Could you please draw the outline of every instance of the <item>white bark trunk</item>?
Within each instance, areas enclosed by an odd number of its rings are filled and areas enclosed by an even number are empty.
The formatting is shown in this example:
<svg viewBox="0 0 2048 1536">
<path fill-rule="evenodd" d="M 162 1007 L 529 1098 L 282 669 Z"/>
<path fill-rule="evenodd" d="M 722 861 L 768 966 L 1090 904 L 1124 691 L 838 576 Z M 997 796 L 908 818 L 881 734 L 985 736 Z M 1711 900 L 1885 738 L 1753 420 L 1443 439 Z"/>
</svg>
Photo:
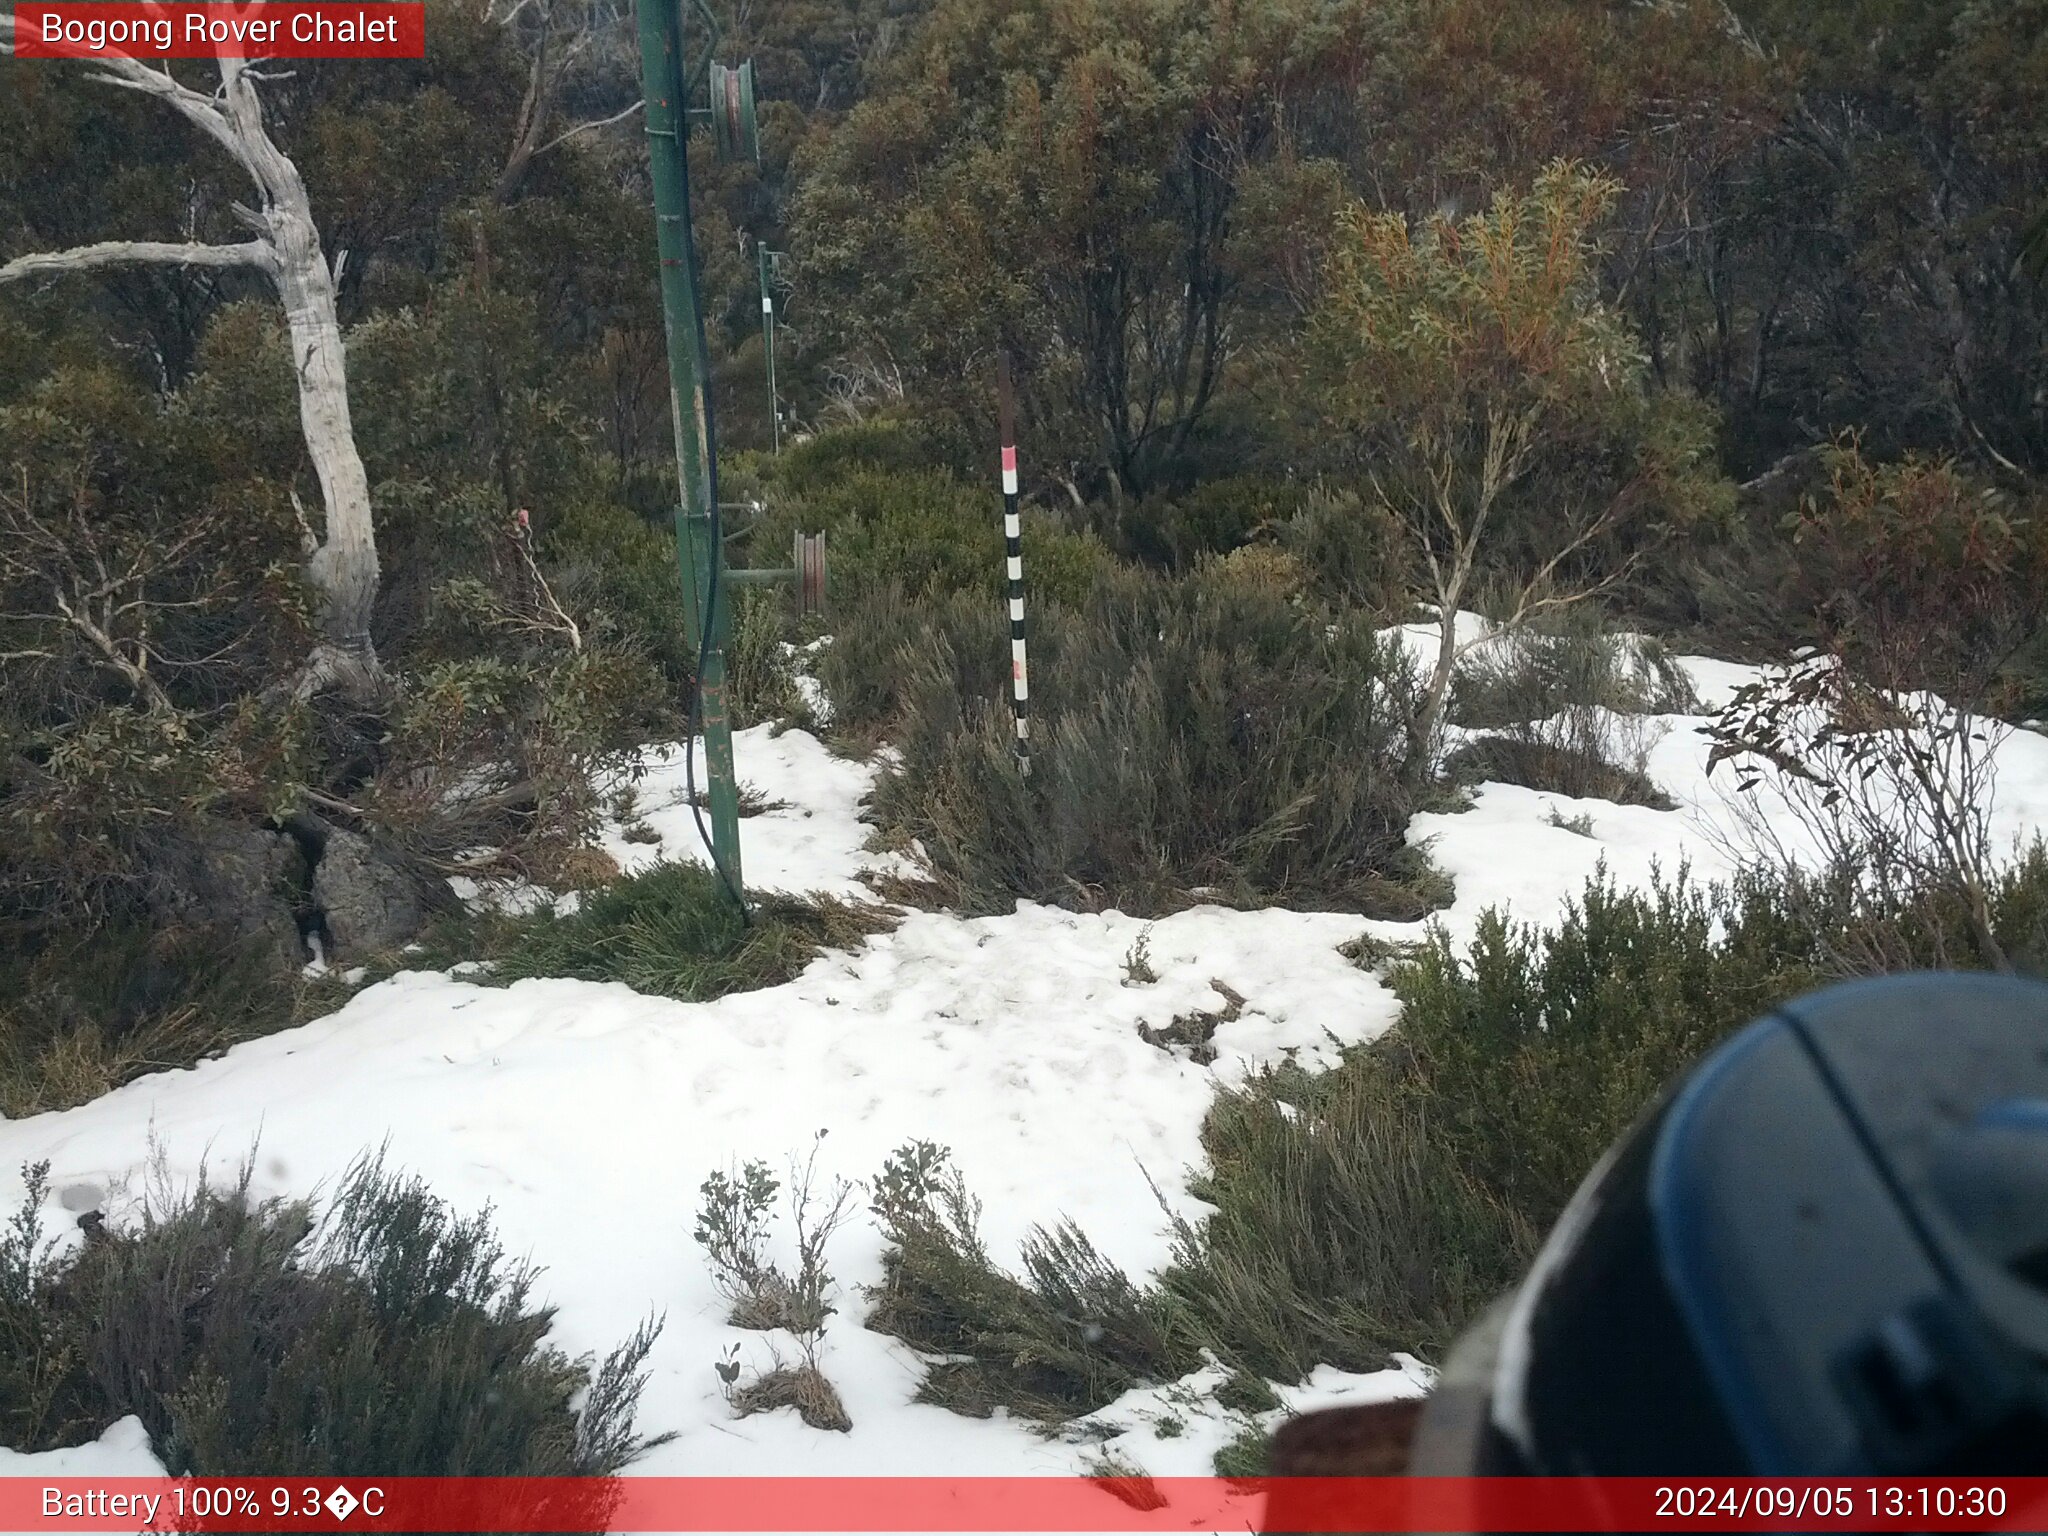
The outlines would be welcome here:
<svg viewBox="0 0 2048 1536">
<path fill-rule="evenodd" d="M 256 216 L 274 253 L 273 278 L 286 315 L 297 379 L 302 428 L 325 510 L 324 538 L 307 565 L 308 577 L 322 597 L 322 638 L 373 665 L 369 624 L 380 578 L 366 470 L 355 445 L 347 392 L 345 351 L 338 320 L 334 277 L 323 251 L 304 183 L 294 164 L 273 144 L 263 126 L 260 99 L 240 61 L 222 60 L 223 110 L 244 152 L 245 162 L 264 193 L 264 207 Z"/>
<path fill-rule="evenodd" d="M 307 192 L 297 168 L 268 136 L 254 79 L 241 59 L 220 59 L 221 91 L 211 98 L 181 86 L 168 73 L 111 53 L 94 59 L 101 82 L 157 96 L 228 152 L 248 174 L 260 193 L 259 208 L 236 210 L 260 238 L 244 246 L 177 245 L 149 242 L 112 242 L 65 252 L 26 256 L 0 267 L 0 283 L 29 275 L 130 262 L 207 266 L 253 265 L 268 273 L 284 308 L 293 352 L 303 434 L 320 488 L 324 517 L 323 533 L 307 559 L 306 574 L 319 596 L 320 649 L 306 670 L 316 687 L 368 685 L 380 673 L 370 638 L 370 622 L 380 580 L 367 475 L 354 441 L 333 272 L 326 261 Z M 0 15 L 0 46 L 13 42 L 14 18 Z"/>
</svg>

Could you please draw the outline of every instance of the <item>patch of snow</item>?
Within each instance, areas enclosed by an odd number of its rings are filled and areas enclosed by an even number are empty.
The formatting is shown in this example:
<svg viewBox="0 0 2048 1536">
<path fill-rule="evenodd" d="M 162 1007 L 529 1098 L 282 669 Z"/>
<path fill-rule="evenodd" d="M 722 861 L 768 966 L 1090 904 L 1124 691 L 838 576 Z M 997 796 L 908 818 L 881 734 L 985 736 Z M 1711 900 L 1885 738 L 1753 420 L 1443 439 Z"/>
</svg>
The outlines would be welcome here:
<svg viewBox="0 0 2048 1536">
<path fill-rule="evenodd" d="M 560 911 L 564 898 L 546 888 L 524 880 L 480 880 L 466 876 L 450 876 L 446 882 L 455 896 L 474 909 L 518 916 L 549 908 Z"/>
<path fill-rule="evenodd" d="M 810 665 L 821 651 L 830 645 L 832 637 L 824 636 L 802 645 L 781 641 L 781 652 L 790 666 L 792 679 L 797 695 L 814 722 L 822 726 L 830 724 L 833 717 L 831 702 L 823 686 L 810 670 Z"/>
<path fill-rule="evenodd" d="M 1405 624 L 1382 631 L 1382 636 L 1397 639 L 1407 651 L 1414 664 L 1417 676 L 1426 679 L 1432 674 L 1436 665 L 1442 638 L 1441 616 L 1437 620 Z M 1457 644 L 1472 646 L 1475 650 L 1498 633 L 1500 627 L 1481 613 L 1459 609 L 1454 620 L 1454 639 Z"/>
<path fill-rule="evenodd" d="M 0 1448 L 0 1478 L 62 1479 L 136 1477 L 161 1478 L 168 1472 L 150 1449 L 148 1434 L 140 1419 L 131 1415 L 114 1422 L 97 1440 L 76 1446 L 36 1453 L 21 1453 Z"/>
<path fill-rule="evenodd" d="M 860 821 L 860 807 L 872 788 L 879 766 L 836 757 L 812 734 L 795 728 L 777 734 L 766 724 L 735 733 L 736 772 L 742 785 L 776 807 L 740 821 L 746 884 L 759 889 L 826 893 L 854 899 L 873 898 L 863 873 L 914 873 L 907 859 L 865 849 L 871 829 Z M 680 745 L 646 748 L 633 762 L 637 779 L 621 776 L 636 791 L 636 824 L 655 834 L 655 842 L 627 841 L 622 824 L 607 822 L 598 843 L 629 874 L 662 862 L 710 863 L 687 792 L 686 762 Z M 693 763 L 700 793 L 708 781 L 700 738 Z"/>
</svg>

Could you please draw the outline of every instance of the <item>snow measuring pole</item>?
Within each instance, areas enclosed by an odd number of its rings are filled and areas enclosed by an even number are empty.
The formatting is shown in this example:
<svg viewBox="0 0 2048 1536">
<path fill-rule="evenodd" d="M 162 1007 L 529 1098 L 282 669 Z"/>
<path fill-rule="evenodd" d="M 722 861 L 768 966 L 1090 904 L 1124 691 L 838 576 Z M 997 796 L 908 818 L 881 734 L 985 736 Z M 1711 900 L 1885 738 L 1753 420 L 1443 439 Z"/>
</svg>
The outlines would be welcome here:
<svg viewBox="0 0 2048 1536">
<path fill-rule="evenodd" d="M 1001 470 L 1012 661 L 1012 686 L 1015 732 L 1015 751 L 1020 775 L 1028 779 L 1032 768 L 1028 727 L 1028 685 L 1018 470 L 1016 446 L 1014 396 L 1008 352 L 998 351 L 998 408 L 1001 445 Z"/>
<path fill-rule="evenodd" d="M 686 0 L 704 24 L 703 48 L 693 68 L 686 54 L 684 0 L 639 0 L 637 17 L 652 178 L 680 493 L 676 526 L 686 625 L 696 643 L 698 661 L 693 716 L 700 716 L 709 778 L 710 852 L 728 892 L 743 905 L 736 782 L 726 672 L 731 607 L 723 572 L 708 361 L 691 222 L 687 137 L 693 122 L 709 121 L 721 160 L 758 159 L 751 62 L 732 70 L 711 61 L 721 29 L 704 0 Z M 709 83 L 710 108 L 693 110 L 689 105 L 699 85 Z"/>
</svg>

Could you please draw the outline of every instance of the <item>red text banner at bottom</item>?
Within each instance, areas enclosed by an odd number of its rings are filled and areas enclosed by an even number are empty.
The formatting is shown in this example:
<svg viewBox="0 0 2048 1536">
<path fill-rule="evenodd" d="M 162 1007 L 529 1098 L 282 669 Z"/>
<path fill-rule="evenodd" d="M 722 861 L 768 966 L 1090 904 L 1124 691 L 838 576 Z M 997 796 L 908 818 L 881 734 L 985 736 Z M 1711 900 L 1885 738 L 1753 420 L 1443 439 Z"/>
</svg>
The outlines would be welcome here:
<svg viewBox="0 0 2048 1536">
<path fill-rule="evenodd" d="M 145 61 L 176 58 L 422 59 L 425 55 L 424 5 L 417 0 L 258 0 L 254 3 L 33 3 L 23 0 L 15 6 L 15 52 L 27 59 L 95 59 L 117 54 Z"/>
<path fill-rule="evenodd" d="M 1911 1531 L 2048 1530 L 2048 1478 L 1895 1479 L 1195 1478 L 735 1478 L 499 1479 L 36 1478 L 0 1477 L 0 1532 L 470 1532 L 1204 1532 Z"/>
</svg>

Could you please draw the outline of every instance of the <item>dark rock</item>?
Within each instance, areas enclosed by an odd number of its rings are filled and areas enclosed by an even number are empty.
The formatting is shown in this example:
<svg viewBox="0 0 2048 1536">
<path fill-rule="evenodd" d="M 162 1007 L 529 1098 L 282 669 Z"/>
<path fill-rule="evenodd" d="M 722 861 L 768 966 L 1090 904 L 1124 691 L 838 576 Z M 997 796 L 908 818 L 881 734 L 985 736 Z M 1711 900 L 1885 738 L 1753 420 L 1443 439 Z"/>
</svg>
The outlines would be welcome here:
<svg viewBox="0 0 2048 1536">
<path fill-rule="evenodd" d="M 428 913 L 418 880 L 380 855 L 374 845 L 360 834 L 337 828 L 330 831 L 312 879 L 312 897 L 324 916 L 326 929 L 337 956 L 364 955 L 405 942 L 417 934 Z"/>
<path fill-rule="evenodd" d="M 207 822 L 169 837 L 152 860 L 148 903 L 158 923 L 204 930 L 244 942 L 267 942 L 275 947 L 282 962 L 297 967 L 305 958 L 294 911 L 305 883 L 305 867 L 299 844 L 290 836 L 266 829 L 224 822 Z"/>
</svg>

